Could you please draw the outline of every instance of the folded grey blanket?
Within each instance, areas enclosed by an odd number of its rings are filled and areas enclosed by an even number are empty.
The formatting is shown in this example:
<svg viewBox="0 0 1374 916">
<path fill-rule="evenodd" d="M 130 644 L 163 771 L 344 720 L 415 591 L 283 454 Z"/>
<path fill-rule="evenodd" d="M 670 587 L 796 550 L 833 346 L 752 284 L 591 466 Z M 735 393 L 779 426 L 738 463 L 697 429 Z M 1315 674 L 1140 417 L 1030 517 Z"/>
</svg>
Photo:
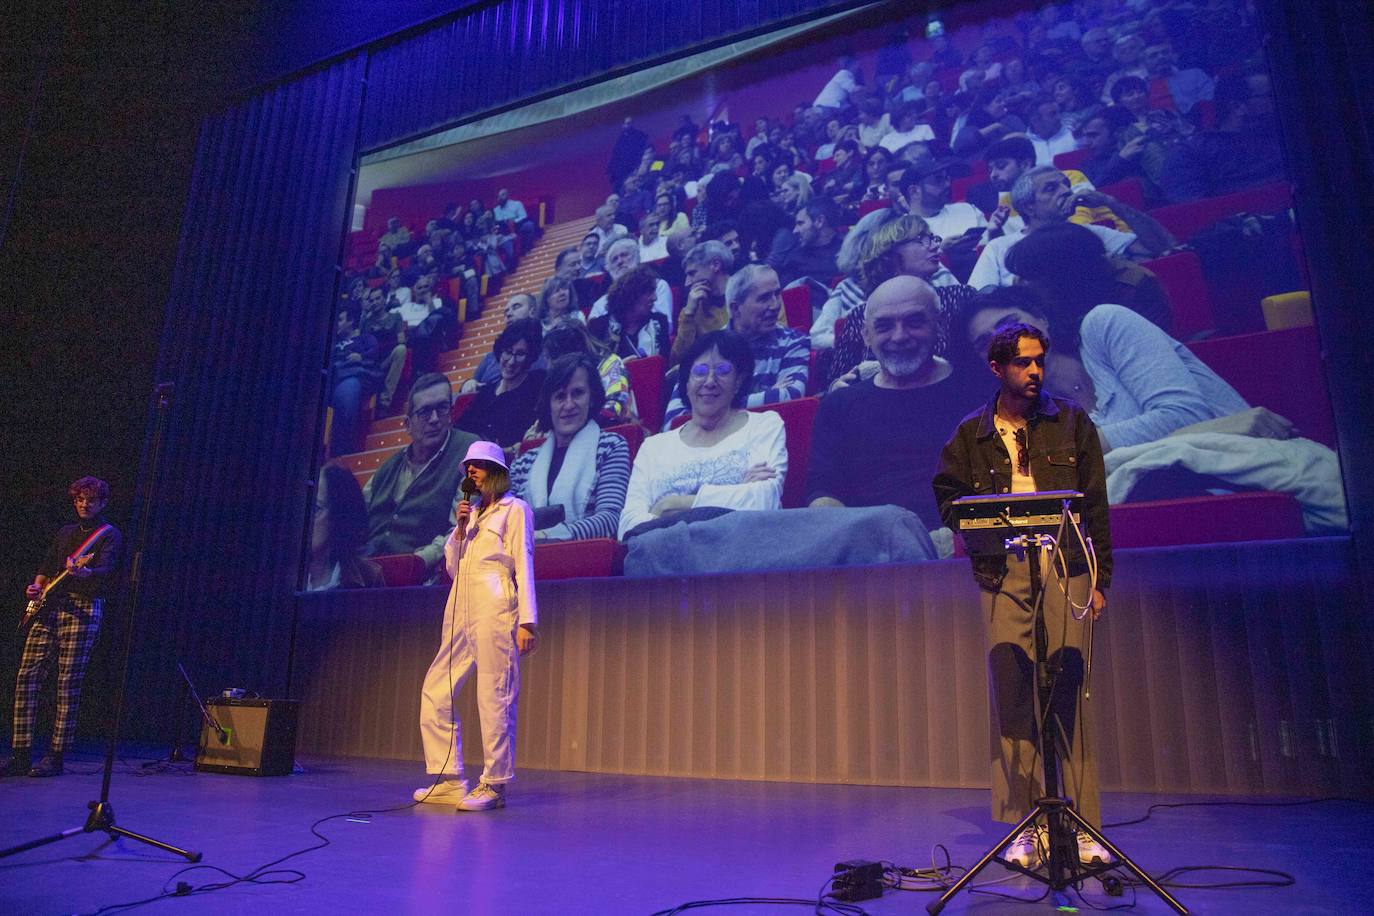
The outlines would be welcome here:
<svg viewBox="0 0 1374 916">
<path fill-rule="evenodd" d="M 858 508 L 827 508 L 762 511 L 734 511 L 714 518 L 671 524 L 631 537 L 623 573 L 628 577 L 642 577 L 805 568 L 823 566 L 918 562 L 939 558 L 925 527 L 913 512 L 893 506 Z"/>
</svg>

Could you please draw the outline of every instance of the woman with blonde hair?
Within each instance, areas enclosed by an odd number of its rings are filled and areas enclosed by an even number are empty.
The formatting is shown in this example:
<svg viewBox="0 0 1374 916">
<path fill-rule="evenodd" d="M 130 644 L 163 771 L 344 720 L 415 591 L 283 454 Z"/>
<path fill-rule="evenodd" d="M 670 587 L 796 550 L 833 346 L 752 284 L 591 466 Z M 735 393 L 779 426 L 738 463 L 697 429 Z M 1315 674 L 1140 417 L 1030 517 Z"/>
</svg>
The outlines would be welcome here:
<svg viewBox="0 0 1374 916">
<path fill-rule="evenodd" d="M 835 340 L 831 376 L 837 383 L 852 375 L 847 384 L 860 377 L 856 372 L 866 375 L 876 371 L 876 365 L 863 340 L 864 299 L 881 284 L 896 276 L 914 276 L 926 281 L 935 288 L 940 305 L 935 354 L 946 355 L 949 321 L 973 295 L 973 290 L 961 283 L 940 261 L 941 238 L 931 233 L 925 220 L 914 214 L 905 214 L 883 223 L 871 232 L 858 267 L 856 285 L 861 292 L 859 304 L 848 312 L 844 330 Z M 860 366 L 866 360 L 872 366 Z"/>
</svg>

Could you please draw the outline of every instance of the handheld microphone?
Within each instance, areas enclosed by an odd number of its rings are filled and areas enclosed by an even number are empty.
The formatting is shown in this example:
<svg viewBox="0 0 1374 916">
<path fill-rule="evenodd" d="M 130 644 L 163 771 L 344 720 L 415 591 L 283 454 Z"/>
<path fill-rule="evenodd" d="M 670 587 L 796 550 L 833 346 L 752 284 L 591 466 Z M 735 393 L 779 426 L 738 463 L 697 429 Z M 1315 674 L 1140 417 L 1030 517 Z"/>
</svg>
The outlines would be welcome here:
<svg viewBox="0 0 1374 916">
<path fill-rule="evenodd" d="M 460 488 L 463 494 L 462 499 L 462 504 L 470 504 L 472 497 L 477 491 L 478 487 L 475 481 L 470 477 L 465 476 L 460 484 Z M 467 523 L 466 519 L 460 520 L 458 528 L 460 541 L 465 535 L 465 531 Z"/>
</svg>

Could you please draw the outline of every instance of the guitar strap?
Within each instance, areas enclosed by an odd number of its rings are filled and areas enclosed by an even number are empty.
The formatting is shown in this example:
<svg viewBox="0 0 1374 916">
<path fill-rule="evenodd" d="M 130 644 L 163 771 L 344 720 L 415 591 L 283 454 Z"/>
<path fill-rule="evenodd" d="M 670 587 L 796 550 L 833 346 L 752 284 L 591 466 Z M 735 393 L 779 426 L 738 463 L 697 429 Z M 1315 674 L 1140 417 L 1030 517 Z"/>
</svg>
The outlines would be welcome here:
<svg viewBox="0 0 1374 916">
<path fill-rule="evenodd" d="M 95 529 L 73 552 L 68 559 L 72 562 L 93 551 L 96 543 L 98 541 L 114 527 L 107 523 Z"/>
</svg>

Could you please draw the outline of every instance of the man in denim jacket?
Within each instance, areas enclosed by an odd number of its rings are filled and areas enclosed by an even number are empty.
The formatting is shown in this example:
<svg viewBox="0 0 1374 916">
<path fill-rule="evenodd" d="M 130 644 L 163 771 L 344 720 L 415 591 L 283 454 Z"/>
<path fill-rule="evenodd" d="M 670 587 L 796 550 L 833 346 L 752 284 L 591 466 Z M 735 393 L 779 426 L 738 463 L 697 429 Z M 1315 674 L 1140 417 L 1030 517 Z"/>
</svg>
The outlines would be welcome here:
<svg viewBox="0 0 1374 916">
<path fill-rule="evenodd" d="M 952 502 L 963 496 L 1073 489 L 1084 493 L 1081 515 L 1098 560 L 1098 578 L 1092 591 L 1086 558 L 1073 537 L 1063 544 L 1070 577 L 1066 580 L 1042 560 L 1043 612 L 1050 660 L 1059 662 L 1050 707 L 1062 738 L 1061 789 L 1088 822 L 1100 825 L 1100 804 L 1087 710 L 1078 701 L 1084 681 L 1083 648 L 1090 639 L 1090 622 L 1104 612 L 1112 565 L 1104 466 L 1098 432 L 1085 411 L 1073 401 L 1047 396 L 1042 389 L 1048 339 L 1041 331 L 1023 323 L 1001 328 L 989 345 L 988 362 L 1001 384 L 996 398 L 967 417 L 944 447 L 933 487 L 942 518 L 951 529 L 957 526 Z M 1024 559 L 1004 555 L 973 558 L 973 572 L 980 586 L 990 673 L 990 709 L 992 720 L 992 817 L 1008 823 L 1018 823 L 1045 793 L 1041 779 L 1033 677 L 1036 657 L 1028 564 Z M 1006 848 L 1005 857 L 1031 869 L 1040 861 L 1044 846 L 1043 827 L 1031 826 Z M 1107 860 L 1109 854 L 1085 834 L 1078 834 L 1081 861 Z M 1077 606 L 1090 608 L 1081 622 L 1071 613 L 1064 586 Z"/>
</svg>

